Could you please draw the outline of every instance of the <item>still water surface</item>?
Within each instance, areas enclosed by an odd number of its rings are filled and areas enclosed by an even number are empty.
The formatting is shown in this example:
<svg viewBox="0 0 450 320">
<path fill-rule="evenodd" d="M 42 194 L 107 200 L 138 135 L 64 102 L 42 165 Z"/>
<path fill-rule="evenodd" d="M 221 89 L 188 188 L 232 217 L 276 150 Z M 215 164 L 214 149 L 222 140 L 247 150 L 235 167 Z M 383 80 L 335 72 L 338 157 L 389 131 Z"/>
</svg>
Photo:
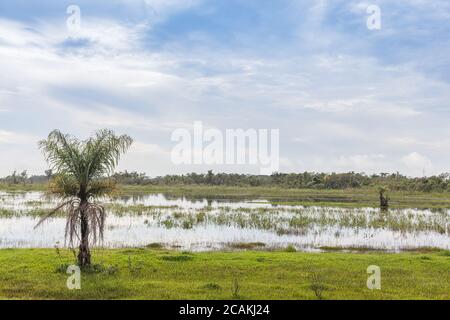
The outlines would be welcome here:
<svg viewBox="0 0 450 320">
<path fill-rule="evenodd" d="M 328 207 L 313 207 L 274 205 L 263 199 L 234 201 L 228 200 L 195 200 L 167 197 L 161 194 L 139 196 L 128 196 L 110 200 L 104 199 L 108 213 L 104 241 L 99 245 L 111 248 L 141 246 L 157 243 L 169 248 L 177 248 L 181 250 L 200 251 L 230 249 L 240 243 L 260 243 L 258 248 L 267 250 L 287 247 L 290 244 L 299 250 L 316 251 L 322 247 L 367 248 L 395 251 L 425 247 L 434 247 L 450 249 L 450 210 L 436 210 L 398 209 L 384 213 L 375 208 L 358 208 L 352 209 Z M 57 204 L 57 200 L 40 192 L 16 193 L 0 192 L 0 248 L 32 248 L 53 247 L 57 244 L 64 245 L 65 217 L 54 217 L 37 229 L 33 228 L 39 220 L 35 213 L 53 208 Z"/>
</svg>

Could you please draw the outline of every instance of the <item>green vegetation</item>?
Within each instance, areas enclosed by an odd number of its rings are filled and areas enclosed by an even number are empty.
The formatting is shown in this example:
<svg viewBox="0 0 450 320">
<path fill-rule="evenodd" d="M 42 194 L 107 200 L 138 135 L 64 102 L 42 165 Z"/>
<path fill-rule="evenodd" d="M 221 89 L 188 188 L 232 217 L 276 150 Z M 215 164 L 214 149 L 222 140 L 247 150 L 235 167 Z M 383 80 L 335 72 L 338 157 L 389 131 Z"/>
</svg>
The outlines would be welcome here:
<svg viewBox="0 0 450 320">
<path fill-rule="evenodd" d="M 106 203 L 105 208 L 110 216 L 145 216 L 144 224 L 148 225 L 152 224 L 164 227 L 168 229 L 174 228 L 191 229 L 199 225 L 234 226 L 262 230 L 272 231 L 280 235 L 285 234 L 301 234 L 312 227 L 326 228 L 330 226 L 335 226 L 340 228 L 369 229 L 384 229 L 411 233 L 432 231 L 441 234 L 450 233 L 450 219 L 446 210 L 438 209 L 428 211 L 401 209 L 379 210 L 371 208 L 302 207 L 280 206 L 254 208 L 244 207 L 222 207 L 218 208 L 210 206 L 202 208 L 185 211 L 181 208 L 176 206 L 161 206 L 129 205 L 117 203 Z M 27 208 L 21 209 L 0 209 L 0 217 L 5 218 L 29 216 L 34 217 L 46 216 L 49 212 L 41 208 Z M 259 247 L 258 243 L 236 243 L 232 246 L 248 246 Z M 57 216 L 63 216 L 63 212 Z"/>
<path fill-rule="evenodd" d="M 265 199 L 273 204 L 286 205 L 321 206 L 344 207 L 350 208 L 361 207 L 379 207 L 379 195 L 377 187 L 370 187 L 339 190 L 299 189 L 288 189 L 276 187 L 240 187 L 195 185 L 179 185 L 173 186 L 159 185 L 119 185 L 120 195 L 139 195 L 160 193 L 170 197 L 176 197 L 185 196 L 188 200 L 201 199 L 222 199 L 233 200 L 252 199 L 256 200 Z M 407 191 L 389 191 L 389 208 L 450 208 L 450 192 L 429 192 Z M 9 192 L 48 191 L 47 184 L 10 185 L 0 184 L 0 190 Z"/>
<path fill-rule="evenodd" d="M 290 189 L 333 189 L 338 190 L 359 188 L 376 187 L 382 185 L 390 190 L 399 191 L 414 191 L 427 192 L 436 191 L 441 192 L 446 191 L 450 191 L 450 174 L 444 173 L 440 175 L 420 178 L 412 178 L 396 173 L 384 173 L 368 175 L 364 173 L 346 172 L 348 173 L 322 173 L 314 172 L 292 173 L 288 174 L 282 173 L 274 173 L 270 176 L 220 173 L 214 174 L 211 169 L 207 174 L 190 173 L 185 175 L 168 175 L 160 177 L 148 178 L 145 173 L 129 172 L 120 172 L 115 174 L 114 177 L 119 183 L 133 185 L 164 185 L 168 186 L 179 185 L 196 185 L 254 187 L 274 187 Z"/>
<path fill-rule="evenodd" d="M 251 242 L 247 243 L 241 242 L 237 242 L 239 243 L 230 243 L 229 246 L 230 248 L 235 249 L 242 249 L 240 250 L 249 249 L 261 248 L 265 247 L 265 243 L 259 242 Z"/>
<path fill-rule="evenodd" d="M 120 157 L 133 143 L 128 135 L 116 136 L 111 130 L 101 130 L 88 140 L 82 141 L 55 130 L 39 145 L 52 168 L 40 176 L 29 176 L 26 170 L 0 179 L 0 191 L 19 193 L 31 191 L 43 191 L 56 195 L 63 200 L 55 210 L 47 211 L 51 198 L 19 202 L 8 206 L 7 194 L 0 200 L 6 203 L 0 210 L 0 217 L 4 218 L 28 215 L 41 218 L 40 223 L 54 215 L 67 214 L 66 233 L 71 249 L 0 249 L 0 299 L 320 299 L 450 299 L 450 251 L 431 248 L 424 248 L 392 254 L 368 247 L 320 247 L 322 253 L 298 252 L 295 246 L 273 247 L 261 242 L 230 243 L 224 248 L 232 252 L 214 252 L 198 253 L 170 251 L 161 243 L 150 243 L 141 248 L 111 249 L 91 249 L 90 244 L 103 236 L 106 210 L 115 215 L 145 215 L 143 223 L 148 226 L 152 223 L 169 228 L 191 229 L 200 224 L 212 224 L 273 231 L 280 235 L 296 235 L 310 229 L 333 226 L 356 229 L 385 229 L 403 232 L 433 231 L 442 235 L 450 232 L 448 212 L 441 208 L 450 208 L 450 174 L 419 178 L 410 178 L 400 174 L 328 173 L 307 172 L 295 174 L 275 173 L 269 176 L 215 173 L 179 175 L 149 178 L 144 173 L 128 172 L 112 173 Z M 115 197 L 138 196 L 147 194 L 163 194 L 168 198 L 185 196 L 188 200 L 207 199 L 208 204 L 197 210 L 189 210 L 176 206 L 125 205 L 113 201 Z M 263 208 L 239 207 L 212 207 L 212 200 L 246 200 L 274 204 Z M 82 290 L 67 290 L 67 267 L 78 264 L 82 270 Z M 382 290 L 369 290 L 366 285 L 367 268 L 372 265 L 381 267 Z M 105 206 L 93 202 L 106 197 L 113 197 Z M 432 211 L 396 210 L 399 208 L 430 208 Z M 379 207 L 385 210 L 367 209 L 363 207 Z M 91 251 L 96 251 L 92 262 Z"/>
<path fill-rule="evenodd" d="M 19 192 L 40 191 L 48 191 L 48 185 L 45 183 L 39 183 L 19 184 L 14 184 L 2 183 L 0 178 L 0 191 L 13 192 Z"/>
<path fill-rule="evenodd" d="M 396 254 L 370 253 L 357 254 L 337 252 L 328 253 L 274 252 L 246 251 L 229 253 L 225 252 L 193 253 L 139 248 L 135 249 L 101 250 L 95 249 L 93 265 L 82 273 L 81 290 L 68 290 L 65 285 L 69 275 L 65 273 L 67 266 L 76 262 L 73 253 L 68 250 L 36 249 L 0 249 L 0 299 L 450 299 L 450 251 L 433 250 Z M 381 267 L 381 290 L 369 290 L 366 286 L 368 275 L 366 271 L 369 264 Z"/>
<path fill-rule="evenodd" d="M 349 172 L 345 173 L 328 173 L 308 172 L 287 174 L 283 173 L 274 173 L 270 176 L 241 174 L 213 173 L 211 169 L 207 174 L 190 173 L 183 175 L 169 175 L 150 178 L 145 173 L 129 172 L 128 171 L 115 173 L 112 177 L 118 184 L 141 186 L 210 186 L 233 187 L 257 187 L 291 189 L 336 190 L 367 188 L 373 189 L 382 186 L 392 191 L 425 192 L 450 192 L 450 173 L 444 173 L 439 175 L 419 178 L 411 178 L 398 173 L 384 173 L 368 175 L 364 173 Z M 19 178 L 15 172 L 11 175 L 0 179 L 0 184 L 11 185 L 41 184 L 50 180 L 53 175 L 53 171 L 47 170 L 44 175 L 28 177 L 25 170 Z"/>
<path fill-rule="evenodd" d="M 373 187 L 339 190 L 295 189 L 287 189 L 275 187 L 239 187 L 217 186 L 190 185 L 166 186 L 143 186 L 121 185 L 122 194 L 130 195 L 149 194 L 161 193 L 169 197 L 173 197 L 184 196 L 188 199 L 224 199 L 231 200 L 254 199 L 254 200 L 265 199 L 269 201 L 273 204 L 288 205 L 319 206 L 348 207 L 379 207 L 379 195 L 377 187 Z M 392 208 L 450 208 L 450 193 L 446 192 L 435 192 L 389 191 L 389 206 Z"/>
</svg>

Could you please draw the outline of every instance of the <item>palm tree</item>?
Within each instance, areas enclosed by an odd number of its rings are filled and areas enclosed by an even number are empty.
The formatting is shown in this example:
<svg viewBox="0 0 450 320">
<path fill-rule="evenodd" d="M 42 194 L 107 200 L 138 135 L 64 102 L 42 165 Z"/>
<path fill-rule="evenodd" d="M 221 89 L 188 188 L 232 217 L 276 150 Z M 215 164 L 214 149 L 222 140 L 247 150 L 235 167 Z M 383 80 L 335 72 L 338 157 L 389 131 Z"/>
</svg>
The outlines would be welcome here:
<svg viewBox="0 0 450 320">
<path fill-rule="evenodd" d="M 47 215 L 40 220 L 36 227 L 62 209 L 67 215 L 65 234 L 66 240 L 69 239 L 69 245 L 74 248 L 74 240 L 79 241 L 78 263 L 80 267 L 89 266 L 91 262 L 91 256 L 89 247 L 90 241 L 95 244 L 98 238 L 103 238 L 105 215 L 105 210 L 103 206 L 94 202 L 101 197 L 110 195 L 115 189 L 116 185 L 113 179 L 108 178 L 116 166 L 122 154 L 126 152 L 133 142 L 132 138 L 126 135 L 117 136 L 112 130 L 103 129 L 98 131 L 89 139 L 81 141 L 74 137 L 56 130 L 50 133 L 47 139 L 39 142 L 39 146 L 46 158 L 54 173 L 53 177 L 50 183 L 50 191 L 61 198 L 61 203 Z"/>
</svg>

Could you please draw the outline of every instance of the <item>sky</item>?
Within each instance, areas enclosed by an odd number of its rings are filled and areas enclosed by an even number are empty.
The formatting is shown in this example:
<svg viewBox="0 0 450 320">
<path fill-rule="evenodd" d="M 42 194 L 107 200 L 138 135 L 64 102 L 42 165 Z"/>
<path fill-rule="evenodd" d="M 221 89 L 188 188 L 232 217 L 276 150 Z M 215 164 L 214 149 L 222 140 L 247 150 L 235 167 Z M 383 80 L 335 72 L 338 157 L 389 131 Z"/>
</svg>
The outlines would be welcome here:
<svg viewBox="0 0 450 320">
<path fill-rule="evenodd" d="M 411 177 L 449 172 L 450 153 L 450 2 L 446 0 L 329 0 L 96 0 L 12 1 L 0 0 L 0 176 L 8 175 L 14 170 L 40 174 L 48 167 L 36 144 L 55 128 L 84 139 L 100 127 L 131 135 L 136 142 L 117 168 L 145 172 L 150 176 L 212 170 L 218 172 L 257 173 L 257 168 L 249 165 L 197 165 L 175 164 L 171 161 L 172 131 L 181 128 L 192 128 L 195 121 L 201 121 L 205 127 L 219 129 L 279 129 L 280 172 L 400 172 Z M 378 5 L 381 15 L 381 30 L 370 30 L 367 26 L 369 5 Z M 80 29 L 74 32 L 66 23 L 73 15 L 66 10 L 71 5 L 77 5 L 81 11 Z"/>
</svg>

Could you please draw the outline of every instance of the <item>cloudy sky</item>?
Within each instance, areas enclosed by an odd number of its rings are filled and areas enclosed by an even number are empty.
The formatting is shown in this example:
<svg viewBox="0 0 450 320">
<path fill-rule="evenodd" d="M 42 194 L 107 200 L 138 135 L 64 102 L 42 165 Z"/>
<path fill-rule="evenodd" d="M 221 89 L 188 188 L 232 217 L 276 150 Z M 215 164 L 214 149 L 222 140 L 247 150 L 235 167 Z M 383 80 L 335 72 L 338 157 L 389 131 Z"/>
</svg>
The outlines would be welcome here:
<svg viewBox="0 0 450 320">
<path fill-rule="evenodd" d="M 354 171 L 370 173 L 399 171 L 412 176 L 450 171 L 450 2 L 446 0 L 332 0 L 124 0 L 32 1 L 0 1 L 0 175 L 8 175 L 11 171 L 28 169 L 30 173 L 42 173 L 46 166 L 36 144 L 55 128 L 85 138 L 97 128 L 107 127 L 134 137 L 136 142 L 132 150 L 123 159 L 119 169 L 146 171 L 150 176 L 193 171 L 204 172 L 210 166 L 196 165 L 176 165 L 171 162 L 170 153 L 174 145 L 170 134 L 177 128 L 191 128 L 194 121 L 202 121 L 205 126 L 221 130 L 237 128 L 280 129 L 280 171 Z M 75 4 L 81 8 L 81 29 L 75 33 L 67 27 L 67 6 Z M 366 8 L 373 3 L 381 8 L 381 30 L 368 30 Z M 255 173 L 255 167 L 237 166 L 211 166 L 216 171 Z"/>
</svg>

